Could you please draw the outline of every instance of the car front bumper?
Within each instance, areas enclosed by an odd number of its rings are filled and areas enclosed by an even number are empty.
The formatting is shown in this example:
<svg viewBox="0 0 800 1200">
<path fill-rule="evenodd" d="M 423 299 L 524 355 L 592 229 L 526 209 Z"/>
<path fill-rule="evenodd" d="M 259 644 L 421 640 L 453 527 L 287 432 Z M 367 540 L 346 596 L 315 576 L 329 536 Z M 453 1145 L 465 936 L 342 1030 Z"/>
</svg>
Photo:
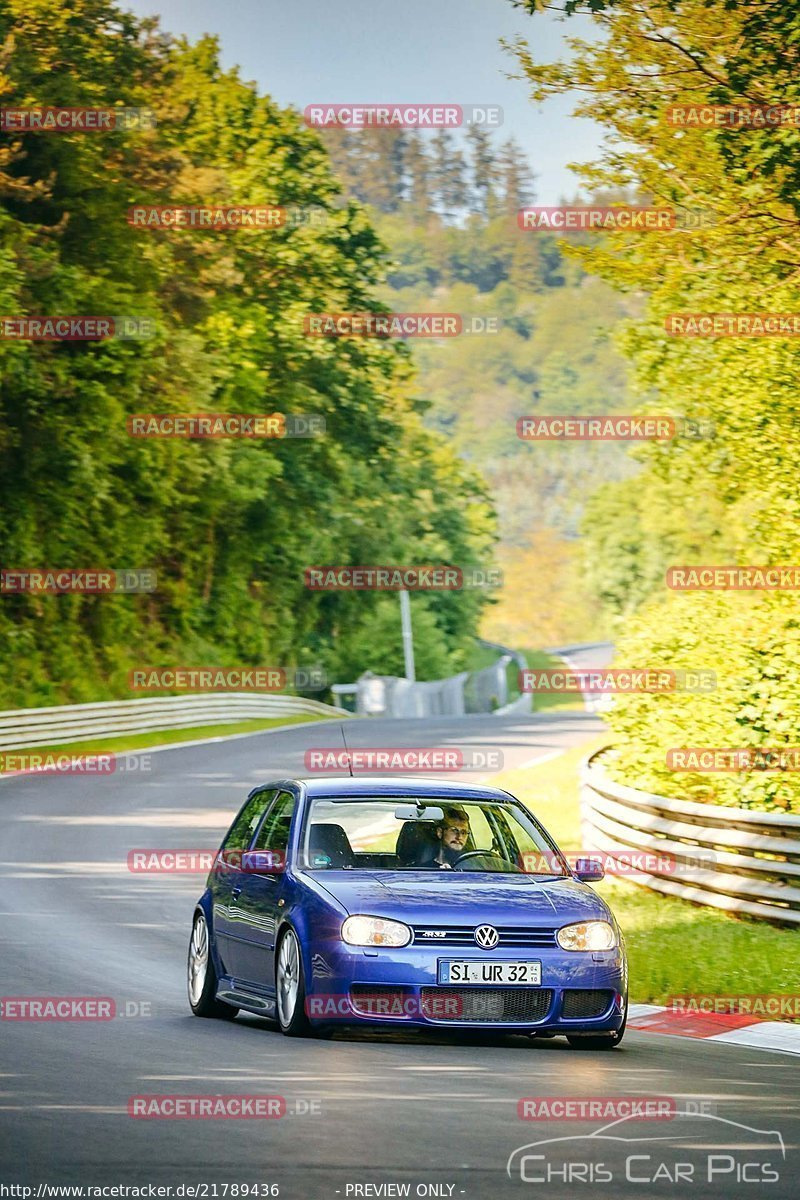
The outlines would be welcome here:
<svg viewBox="0 0 800 1200">
<path fill-rule="evenodd" d="M 334 941 L 314 946 L 306 966 L 306 1012 L 313 1023 L 345 1023 L 512 1030 L 548 1033 L 597 1033 L 617 1031 L 623 1023 L 627 992 L 627 969 L 623 948 L 599 952 L 569 952 L 551 948 L 483 951 L 412 945 L 399 950 L 350 947 Z M 439 960 L 488 962 L 493 959 L 541 963 L 541 985 L 499 984 L 464 986 L 438 984 Z"/>
</svg>

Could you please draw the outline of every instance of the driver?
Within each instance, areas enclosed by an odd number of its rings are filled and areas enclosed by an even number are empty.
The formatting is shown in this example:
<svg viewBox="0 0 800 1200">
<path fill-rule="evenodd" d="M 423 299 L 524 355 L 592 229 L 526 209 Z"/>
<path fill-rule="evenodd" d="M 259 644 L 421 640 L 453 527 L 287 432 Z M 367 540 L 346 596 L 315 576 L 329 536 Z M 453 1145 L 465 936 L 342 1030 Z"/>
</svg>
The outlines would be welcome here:
<svg viewBox="0 0 800 1200">
<path fill-rule="evenodd" d="M 464 853 L 470 834 L 469 818 L 464 810 L 456 806 L 449 806 L 443 809 L 443 818 L 435 826 L 436 839 L 429 847 L 424 847 L 420 855 L 417 865 L 451 869 L 460 856 Z"/>
</svg>

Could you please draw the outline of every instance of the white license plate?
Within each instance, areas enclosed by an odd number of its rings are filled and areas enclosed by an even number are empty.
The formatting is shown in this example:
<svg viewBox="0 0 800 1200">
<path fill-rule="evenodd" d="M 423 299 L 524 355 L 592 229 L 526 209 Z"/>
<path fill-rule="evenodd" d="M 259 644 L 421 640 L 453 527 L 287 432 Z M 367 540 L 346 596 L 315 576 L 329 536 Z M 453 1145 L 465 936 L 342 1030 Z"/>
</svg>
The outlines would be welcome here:
<svg viewBox="0 0 800 1200">
<path fill-rule="evenodd" d="M 466 984 L 488 986 L 502 984 L 541 985 L 541 962 L 438 960 L 438 983 L 444 985 Z"/>
</svg>

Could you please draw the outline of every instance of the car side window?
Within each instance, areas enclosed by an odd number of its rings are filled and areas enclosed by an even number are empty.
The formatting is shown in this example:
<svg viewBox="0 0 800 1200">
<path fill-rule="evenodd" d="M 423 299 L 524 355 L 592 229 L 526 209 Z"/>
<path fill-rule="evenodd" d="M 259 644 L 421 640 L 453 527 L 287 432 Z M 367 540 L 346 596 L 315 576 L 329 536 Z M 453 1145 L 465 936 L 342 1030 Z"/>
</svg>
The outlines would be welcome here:
<svg viewBox="0 0 800 1200">
<path fill-rule="evenodd" d="M 254 794 L 247 802 L 237 817 L 227 835 L 223 844 L 222 850 L 244 850 L 248 848 L 254 834 L 263 815 L 270 805 L 276 795 L 276 789 L 265 789 Z"/>
<path fill-rule="evenodd" d="M 252 849 L 277 853 L 285 857 L 288 846 L 290 827 L 297 798 L 288 792 L 281 792 L 266 817 L 259 832 Z"/>
</svg>

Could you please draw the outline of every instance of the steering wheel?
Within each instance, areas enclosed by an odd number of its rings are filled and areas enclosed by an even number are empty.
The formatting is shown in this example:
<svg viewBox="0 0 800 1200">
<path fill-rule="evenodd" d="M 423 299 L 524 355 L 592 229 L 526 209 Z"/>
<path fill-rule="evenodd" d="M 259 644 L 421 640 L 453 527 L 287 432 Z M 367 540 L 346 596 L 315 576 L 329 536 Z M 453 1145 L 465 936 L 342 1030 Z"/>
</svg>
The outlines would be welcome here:
<svg viewBox="0 0 800 1200">
<path fill-rule="evenodd" d="M 478 857 L 491 857 L 499 859 L 503 862 L 506 862 L 499 853 L 494 850 L 474 850 L 461 853 L 453 864 L 453 869 L 460 869 L 462 863 L 470 859 Z"/>
</svg>

